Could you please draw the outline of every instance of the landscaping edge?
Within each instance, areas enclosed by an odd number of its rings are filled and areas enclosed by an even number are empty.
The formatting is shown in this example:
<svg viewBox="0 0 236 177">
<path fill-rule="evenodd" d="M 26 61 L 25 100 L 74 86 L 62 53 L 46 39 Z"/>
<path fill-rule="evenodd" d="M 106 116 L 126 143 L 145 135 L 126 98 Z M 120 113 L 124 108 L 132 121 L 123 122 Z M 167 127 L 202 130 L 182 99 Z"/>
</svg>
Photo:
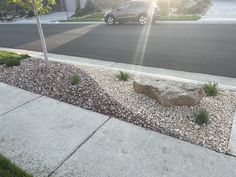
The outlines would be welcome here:
<svg viewBox="0 0 236 177">
<path fill-rule="evenodd" d="M 232 156 L 236 157 L 236 109 L 235 112 L 233 116 L 233 121 L 231 131 L 231 135 L 229 141 L 229 150 L 227 154 Z"/>
<path fill-rule="evenodd" d="M 108 65 L 107 68 L 112 69 L 113 69 L 113 72 L 114 70 L 117 71 L 117 68 L 113 68 L 115 64 L 113 64 L 109 67 Z M 72 64 L 76 65 L 77 63 L 78 65 L 77 61 L 76 64 L 75 63 L 75 60 L 74 63 L 69 62 L 71 64 Z M 34 52 L 31 52 L 30 55 L 33 56 L 32 53 Z M 55 59 L 51 61 L 57 61 Z M 13 52 L 20 53 L 16 51 L 15 51 Z M 104 67 L 103 65 L 103 69 L 106 69 Z M 234 112 L 233 111 L 235 110 L 232 110 L 233 114 Z M 63 62 L 65 63 L 69 63 L 67 62 Z M 134 69 L 133 72 L 135 72 Z M 164 76 L 165 78 L 167 77 L 165 76 Z M 230 139 L 229 137 L 228 140 Z M 11 49 L 10 51 L 12 51 Z M 61 58 L 63 58 L 62 56 Z M 95 61 L 94 59 L 93 61 Z M 113 63 L 115 63 L 114 61 Z M 119 68 L 118 70 L 120 70 Z M 155 76 L 157 76 L 156 74 Z M 38 58 L 39 58 L 39 57 L 38 56 Z M 63 63 L 62 61 L 61 62 Z M 109 62 L 108 61 L 108 63 L 109 63 Z M 81 65 L 81 64 L 80 63 L 80 65 Z M 90 65 L 91 65 L 91 64 L 90 63 Z M 93 65 L 94 67 L 94 64 Z M 133 64 L 133 66 L 134 66 L 134 65 Z M 150 70 L 150 67 L 149 68 Z M 123 69 L 122 68 L 122 70 L 123 70 Z M 159 76 L 158 75 L 158 77 L 159 77 Z M 162 75 L 162 77 L 163 77 L 163 76 Z M 179 81 L 179 80 L 178 79 L 178 81 Z M 185 81 L 186 83 L 186 80 Z M 230 137 L 230 134 L 229 135 Z"/>
<path fill-rule="evenodd" d="M 236 91 L 236 78 L 206 74 L 174 70 L 152 67 L 136 65 L 109 61 L 93 59 L 89 58 L 64 55 L 56 54 L 49 53 L 48 56 L 49 56 L 49 60 L 54 61 L 70 64 L 88 66 L 95 67 L 99 67 L 106 68 L 112 70 L 118 71 L 119 70 L 130 72 L 132 74 L 142 75 L 169 79 L 177 81 L 187 82 L 199 84 L 203 84 L 209 81 L 216 82 L 218 83 L 220 88 L 222 88 Z M 43 55 L 44 56 L 42 52 L 33 51 L 21 49 L 15 49 L 3 47 L 0 47 L 0 50 L 19 53 L 20 54 L 27 54 L 31 56 L 32 57 L 43 59 Z"/>
</svg>

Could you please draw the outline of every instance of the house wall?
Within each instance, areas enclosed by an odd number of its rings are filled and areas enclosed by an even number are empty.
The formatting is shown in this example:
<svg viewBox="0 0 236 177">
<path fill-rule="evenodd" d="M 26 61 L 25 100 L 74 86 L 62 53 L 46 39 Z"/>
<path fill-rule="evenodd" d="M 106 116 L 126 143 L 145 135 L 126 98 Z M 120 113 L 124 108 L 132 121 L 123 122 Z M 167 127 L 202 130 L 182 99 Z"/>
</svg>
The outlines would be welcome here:
<svg viewBox="0 0 236 177">
<path fill-rule="evenodd" d="M 69 11 L 73 11 L 74 12 L 78 6 L 78 4 L 80 8 L 85 8 L 85 7 L 87 0 L 64 0 L 67 6 L 67 8 Z M 95 0 L 91 0 L 93 1 Z"/>
<path fill-rule="evenodd" d="M 80 0 L 80 8 L 84 8 L 87 1 L 88 0 Z"/>
<path fill-rule="evenodd" d="M 122 2 L 127 1 L 125 0 L 94 0 L 95 5 L 100 9 L 110 9 L 116 6 Z"/>
<path fill-rule="evenodd" d="M 75 12 L 77 6 L 77 2 L 76 1 L 78 0 L 64 0 L 65 9 L 70 12 Z"/>
<path fill-rule="evenodd" d="M 110 9 L 125 1 L 130 1 L 128 0 L 94 0 L 96 6 L 101 9 Z M 181 3 L 183 1 L 185 2 L 185 0 L 169 0 L 171 2 L 177 3 Z M 189 0 L 188 1 L 192 3 L 190 4 L 196 3 L 198 1 L 202 1 L 200 0 Z M 167 0 L 152 0 L 155 1 L 169 1 Z M 149 1 L 153 1 L 151 0 L 146 0 Z"/>
<path fill-rule="evenodd" d="M 94 0 L 96 6 L 100 9 L 110 9 L 115 7 L 122 3 L 123 2 L 128 1 L 130 0 Z M 156 1 L 154 0 L 145 0 L 148 1 Z"/>
<path fill-rule="evenodd" d="M 63 0 L 58 0 L 56 4 L 52 6 L 50 7 L 52 7 L 52 11 L 64 11 L 64 7 Z"/>
</svg>

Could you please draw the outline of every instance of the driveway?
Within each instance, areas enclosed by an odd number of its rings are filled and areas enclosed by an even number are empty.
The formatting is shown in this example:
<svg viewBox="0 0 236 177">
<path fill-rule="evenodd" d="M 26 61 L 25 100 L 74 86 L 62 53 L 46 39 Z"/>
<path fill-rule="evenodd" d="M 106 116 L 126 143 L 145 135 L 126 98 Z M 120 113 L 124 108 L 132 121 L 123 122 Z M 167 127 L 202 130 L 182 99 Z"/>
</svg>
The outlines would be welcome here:
<svg viewBox="0 0 236 177">
<path fill-rule="evenodd" d="M 236 1 L 234 0 L 212 0 L 212 6 L 208 11 L 205 16 L 200 20 L 204 21 L 236 21 Z"/>
</svg>

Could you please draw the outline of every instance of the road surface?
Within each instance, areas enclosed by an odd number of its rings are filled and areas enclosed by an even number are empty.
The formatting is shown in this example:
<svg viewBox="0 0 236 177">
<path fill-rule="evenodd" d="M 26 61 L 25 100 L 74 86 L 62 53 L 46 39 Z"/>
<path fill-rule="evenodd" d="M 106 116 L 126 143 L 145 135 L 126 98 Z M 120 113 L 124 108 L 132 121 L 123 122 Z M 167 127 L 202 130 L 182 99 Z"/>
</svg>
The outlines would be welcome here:
<svg viewBox="0 0 236 177">
<path fill-rule="evenodd" d="M 162 68 L 211 74 L 232 77 L 236 78 L 236 25 L 190 24 L 156 24 L 151 27 L 136 25 L 119 25 L 109 26 L 102 24 L 96 26 L 92 25 L 80 25 L 76 24 L 72 25 L 59 24 L 51 25 L 43 25 L 50 53 L 70 55 L 125 63 L 129 63 Z M 6 47 L 41 51 L 41 48 L 36 26 L 31 24 L 27 25 L 13 24 L 8 25 L 0 25 L 0 47 Z"/>
</svg>

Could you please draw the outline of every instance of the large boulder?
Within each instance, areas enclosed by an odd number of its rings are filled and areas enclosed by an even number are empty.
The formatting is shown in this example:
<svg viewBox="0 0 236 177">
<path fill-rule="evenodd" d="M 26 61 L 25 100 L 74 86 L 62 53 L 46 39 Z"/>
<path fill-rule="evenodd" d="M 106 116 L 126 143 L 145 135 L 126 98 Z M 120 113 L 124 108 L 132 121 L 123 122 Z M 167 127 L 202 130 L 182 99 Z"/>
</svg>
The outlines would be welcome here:
<svg viewBox="0 0 236 177">
<path fill-rule="evenodd" d="M 205 95 L 204 91 L 203 91 L 202 87 L 194 84 L 179 82 L 175 81 L 159 80 L 145 80 L 141 79 L 143 80 L 135 80 L 133 84 L 134 90 L 158 101 L 161 105 L 166 106 L 192 106 L 200 103 L 200 102 Z"/>
</svg>

